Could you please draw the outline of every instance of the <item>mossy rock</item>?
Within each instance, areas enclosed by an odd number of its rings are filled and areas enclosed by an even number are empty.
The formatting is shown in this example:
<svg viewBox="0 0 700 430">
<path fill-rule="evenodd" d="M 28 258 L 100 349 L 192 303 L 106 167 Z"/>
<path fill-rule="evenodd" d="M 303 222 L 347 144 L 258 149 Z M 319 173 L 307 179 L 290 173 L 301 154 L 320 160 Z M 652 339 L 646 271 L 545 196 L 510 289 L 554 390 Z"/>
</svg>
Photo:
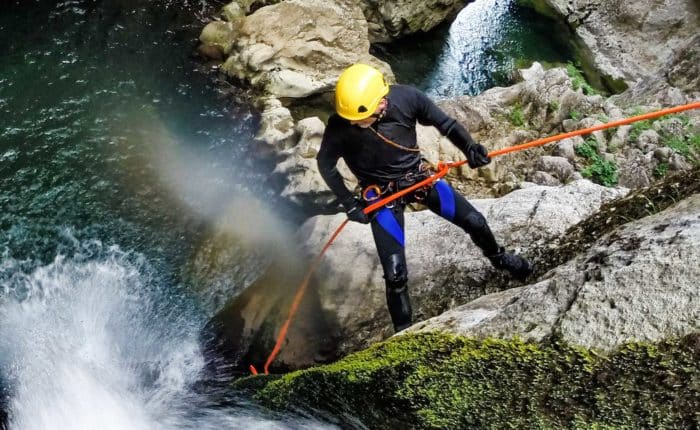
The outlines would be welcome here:
<svg viewBox="0 0 700 430">
<path fill-rule="evenodd" d="M 636 190 L 624 197 L 605 204 L 597 212 L 578 224 L 570 228 L 554 246 L 533 251 L 531 256 L 537 261 L 537 276 L 541 275 L 571 259 L 589 248 L 597 239 L 623 225 L 628 223 L 660 212 L 674 204 L 694 194 L 700 193 L 700 164 L 691 170 L 666 176 L 662 179 L 647 187 Z"/>
<path fill-rule="evenodd" d="M 478 340 L 440 333 L 422 333 L 396 337 L 332 364 L 295 372 L 265 383 L 254 397 L 275 409 L 302 409 L 330 412 L 337 417 L 354 417 L 370 428 L 455 429 L 684 429 L 697 428 L 700 422 L 700 334 L 656 344 L 627 344 L 611 355 L 601 356 L 592 351 L 554 341 L 543 344 L 527 343 L 520 340 Z M 352 420 L 346 426 L 353 427 Z"/>
</svg>

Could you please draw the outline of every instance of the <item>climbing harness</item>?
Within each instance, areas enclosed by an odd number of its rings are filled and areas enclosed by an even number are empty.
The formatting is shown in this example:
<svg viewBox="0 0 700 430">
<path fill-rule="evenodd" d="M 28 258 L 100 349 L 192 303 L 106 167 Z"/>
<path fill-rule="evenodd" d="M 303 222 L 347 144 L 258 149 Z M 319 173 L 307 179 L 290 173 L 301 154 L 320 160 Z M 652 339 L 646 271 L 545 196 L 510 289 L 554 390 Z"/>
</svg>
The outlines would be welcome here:
<svg viewBox="0 0 700 430">
<path fill-rule="evenodd" d="M 375 184 L 367 186 L 361 191 L 361 195 L 364 201 L 370 203 L 404 189 L 410 187 L 416 183 L 431 176 L 435 170 L 431 163 L 427 162 L 426 160 L 422 160 L 416 171 L 410 172 L 398 179 L 381 185 Z M 391 202 L 385 205 L 385 207 L 393 207 L 395 203 L 404 204 L 414 202 L 423 202 L 432 184 L 414 190 L 410 198 L 402 198 Z"/>
<path fill-rule="evenodd" d="M 526 143 L 489 152 L 488 157 L 492 158 L 497 156 L 545 145 L 552 142 L 587 134 L 597 131 L 629 124 L 635 122 L 659 117 L 671 114 L 700 108 L 700 102 L 687 104 L 635 116 L 587 128 L 536 140 Z M 266 362 L 263 369 L 265 374 L 269 374 L 269 367 L 276 357 L 286 336 L 288 329 L 308 286 L 311 277 L 320 263 L 322 257 L 350 220 L 346 219 L 339 226 L 331 236 L 320 252 L 314 259 L 296 293 L 288 314 L 287 318 L 281 327 L 275 345 Z M 446 175 L 451 168 L 462 166 L 467 160 L 446 163 L 440 162 L 436 165 L 434 174 L 410 186 L 381 199 L 374 200 L 362 211 L 369 214 L 397 200 L 422 187 L 430 186 Z M 251 364 L 249 369 L 253 375 L 258 375 L 257 369 Z M 374 192 L 381 191 L 377 185 L 377 189 L 372 188 Z M 444 209 L 449 211 L 449 207 Z"/>
</svg>

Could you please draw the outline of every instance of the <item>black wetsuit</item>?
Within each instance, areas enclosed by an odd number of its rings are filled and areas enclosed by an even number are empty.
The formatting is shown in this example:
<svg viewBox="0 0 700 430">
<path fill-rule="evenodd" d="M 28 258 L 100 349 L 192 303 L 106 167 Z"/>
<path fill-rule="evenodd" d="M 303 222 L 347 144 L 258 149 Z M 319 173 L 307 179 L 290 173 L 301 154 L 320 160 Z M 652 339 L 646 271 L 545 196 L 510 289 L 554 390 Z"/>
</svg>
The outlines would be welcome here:
<svg viewBox="0 0 700 430">
<path fill-rule="evenodd" d="M 412 185 L 406 179 L 407 175 L 421 179 L 421 157 L 419 152 L 412 152 L 395 147 L 382 139 L 377 133 L 397 144 L 409 148 L 417 148 L 416 133 L 416 123 L 434 126 L 464 152 L 475 143 L 464 127 L 448 116 L 420 91 L 409 86 L 393 85 L 387 97 L 388 104 L 384 113 L 372 126 L 374 131 L 356 126 L 336 114 L 330 117 L 317 158 L 319 170 L 325 181 L 342 203 L 354 198 L 336 168 L 337 161 L 342 157 L 363 188 L 374 185 L 396 191 L 402 187 L 396 183 L 403 184 L 403 188 Z M 497 254 L 499 247 L 483 216 L 462 196 L 454 191 L 448 183 L 441 179 L 418 197 L 414 194 L 402 202 L 381 209 L 372 214 L 371 228 L 384 273 L 388 306 L 395 328 L 398 332 L 412 323 L 411 308 L 407 288 L 408 275 L 404 246 L 404 215 L 405 202 L 418 199 L 434 212 L 463 228 L 486 255 Z"/>
</svg>

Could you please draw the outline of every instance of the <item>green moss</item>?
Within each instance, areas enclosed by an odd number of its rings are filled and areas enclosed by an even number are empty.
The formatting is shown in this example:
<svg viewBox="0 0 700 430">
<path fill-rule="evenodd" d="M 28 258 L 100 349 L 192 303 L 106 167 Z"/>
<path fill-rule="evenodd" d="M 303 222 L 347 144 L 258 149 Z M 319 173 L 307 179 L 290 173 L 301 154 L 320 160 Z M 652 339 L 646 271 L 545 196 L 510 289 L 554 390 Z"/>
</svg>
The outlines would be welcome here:
<svg viewBox="0 0 700 430">
<path fill-rule="evenodd" d="M 670 131 L 661 127 L 659 131 L 660 140 L 660 144 L 669 147 L 682 156 L 688 161 L 695 164 L 700 164 L 700 136 L 688 132 L 690 125 L 690 118 L 684 114 L 675 114 L 662 117 L 640 121 L 630 124 L 629 140 L 633 142 L 638 140 L 640 136 L 644 131 L 652 129 L 657 121 L 678 120 L 682 128 L 681 133 L 674 134 Z M 632 111 L 632 115 L 641 115 L 645 111 L 638 107 Z"/>
<path fill-rule="evenodd" d="M 528 343 L 521 340 L 473 339 L 438 333 L 402 335 L 343 359 L 336 363 L 293 373 L 268 383 L 257 394 L 257 399 L 277 408 L 309 407 L 331 412 L 337 416 L 354 415 L 370 428 L 471 429 L 525 428 L 530 429 L 594 429 L 691 428 L 699 423 L 696 411 L 700 410 L 700 369 L 700 337 L 696 336 L 652 345 L 637 343 L 629 344 L 606 357 L 586 349 L 552 341 L 542 344 Z"/>
<path fill-rule="evenodd" d="M 669 166 L 667 163 L 661 163 L 655 168 L 654 172 L 654 176 L 657 178 L 662 178 L 666 176 L 668 172 Z"/>
<path fill-rule="evenodd" d="M 673 136 L 664 141 L 665 145 L 687 158 L 691 155 L 691 148 L 688 141 L 687 143 L 682 137 L 677 136 Z"/>
<path fill-rule="evenodd" d="M 525 124 L 525 120 L 524 113 L 521 106 L 519 104 L 515 104 L 511 110 L 509 115 L 509 119 L 511 123 L 517 127 L 521 127 Z"/>
<path fill-rule="evenodd" d="M 548 111 L 551 112 L 555 112 L 559 110 L 560 106 L 560 102 L 556 100 L 555 100 L 548 102 Z"/>
<path fill-rule="evenodd" d="M 581 89 L 585 95 L 595 95 L 600 93 L 596 89 L 587 82 L 582 72 L 577 66 L 572 63 L 568 63 L 566 67 L 567 73 L 571 80 L 573 89 L 576 90 Z"/>
<path fill-rule="evenodd" d="M 689 144 L 693 150 L 699 153 L 700 153 L 700 136 L 699 134 L 695 134 L 689 137 Z"/>
<path fill-rule="evenodd" d="M 588 159 L 598 156 L 598 145 L 596 139 L 590 138 L 585 140 L 582 144 L 578 145 L 575 150 L 576 154 L 585 158 Z"/>
<path fill-rule="evenodd" d="M 695 164 L 700 164 L 700 136 L 696 135 L 685 136 L 683 135 L 666 135 L 662 134 L 661 139 L 662 144 L 672 149 L 677 153 L 683 156 L 688 161 Z"/>
<path fill-rule="evenodd" d="M 584 177 L 592 179 L 595 182 L 605 186 L 611 187 L 617 185 L 618 179 L 617 165 L 612 161 L 606 160 L 601 157 L 597 157 L 590 165 L 583 169 L 581 173 Z"/>
<path fill-rule="evenodd" d="M 595 182 L 607 186 L 615 186 L 618 182 L 617 166 L 614 162 L 606 160 L 598 154 L 598 145 L 594 138 L 589 138 L 584 143 L 577 146 L 575 151 L 580 156 L 588 160 L 588 164 L 581 172 L 583 176 L 591 179 Z"/>
</svg>

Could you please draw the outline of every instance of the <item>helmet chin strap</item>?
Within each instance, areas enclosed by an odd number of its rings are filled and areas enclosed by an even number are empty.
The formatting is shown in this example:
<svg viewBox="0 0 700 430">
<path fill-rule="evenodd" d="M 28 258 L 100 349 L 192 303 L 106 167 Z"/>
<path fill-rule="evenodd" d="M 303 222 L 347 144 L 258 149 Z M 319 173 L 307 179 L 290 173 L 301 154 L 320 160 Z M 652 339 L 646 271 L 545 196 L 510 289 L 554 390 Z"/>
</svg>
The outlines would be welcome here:
<svg viewBox="0 0 700 430">
<path fill-rule="evenodd" d="M 383 100 L 379 103 L 383 105 L 379 114 L 377 118 L 378 121 L 382 119 L 385 115 L 388 107 L 388 100 L 386 97 L 382 99 Z"/>
</svg>

